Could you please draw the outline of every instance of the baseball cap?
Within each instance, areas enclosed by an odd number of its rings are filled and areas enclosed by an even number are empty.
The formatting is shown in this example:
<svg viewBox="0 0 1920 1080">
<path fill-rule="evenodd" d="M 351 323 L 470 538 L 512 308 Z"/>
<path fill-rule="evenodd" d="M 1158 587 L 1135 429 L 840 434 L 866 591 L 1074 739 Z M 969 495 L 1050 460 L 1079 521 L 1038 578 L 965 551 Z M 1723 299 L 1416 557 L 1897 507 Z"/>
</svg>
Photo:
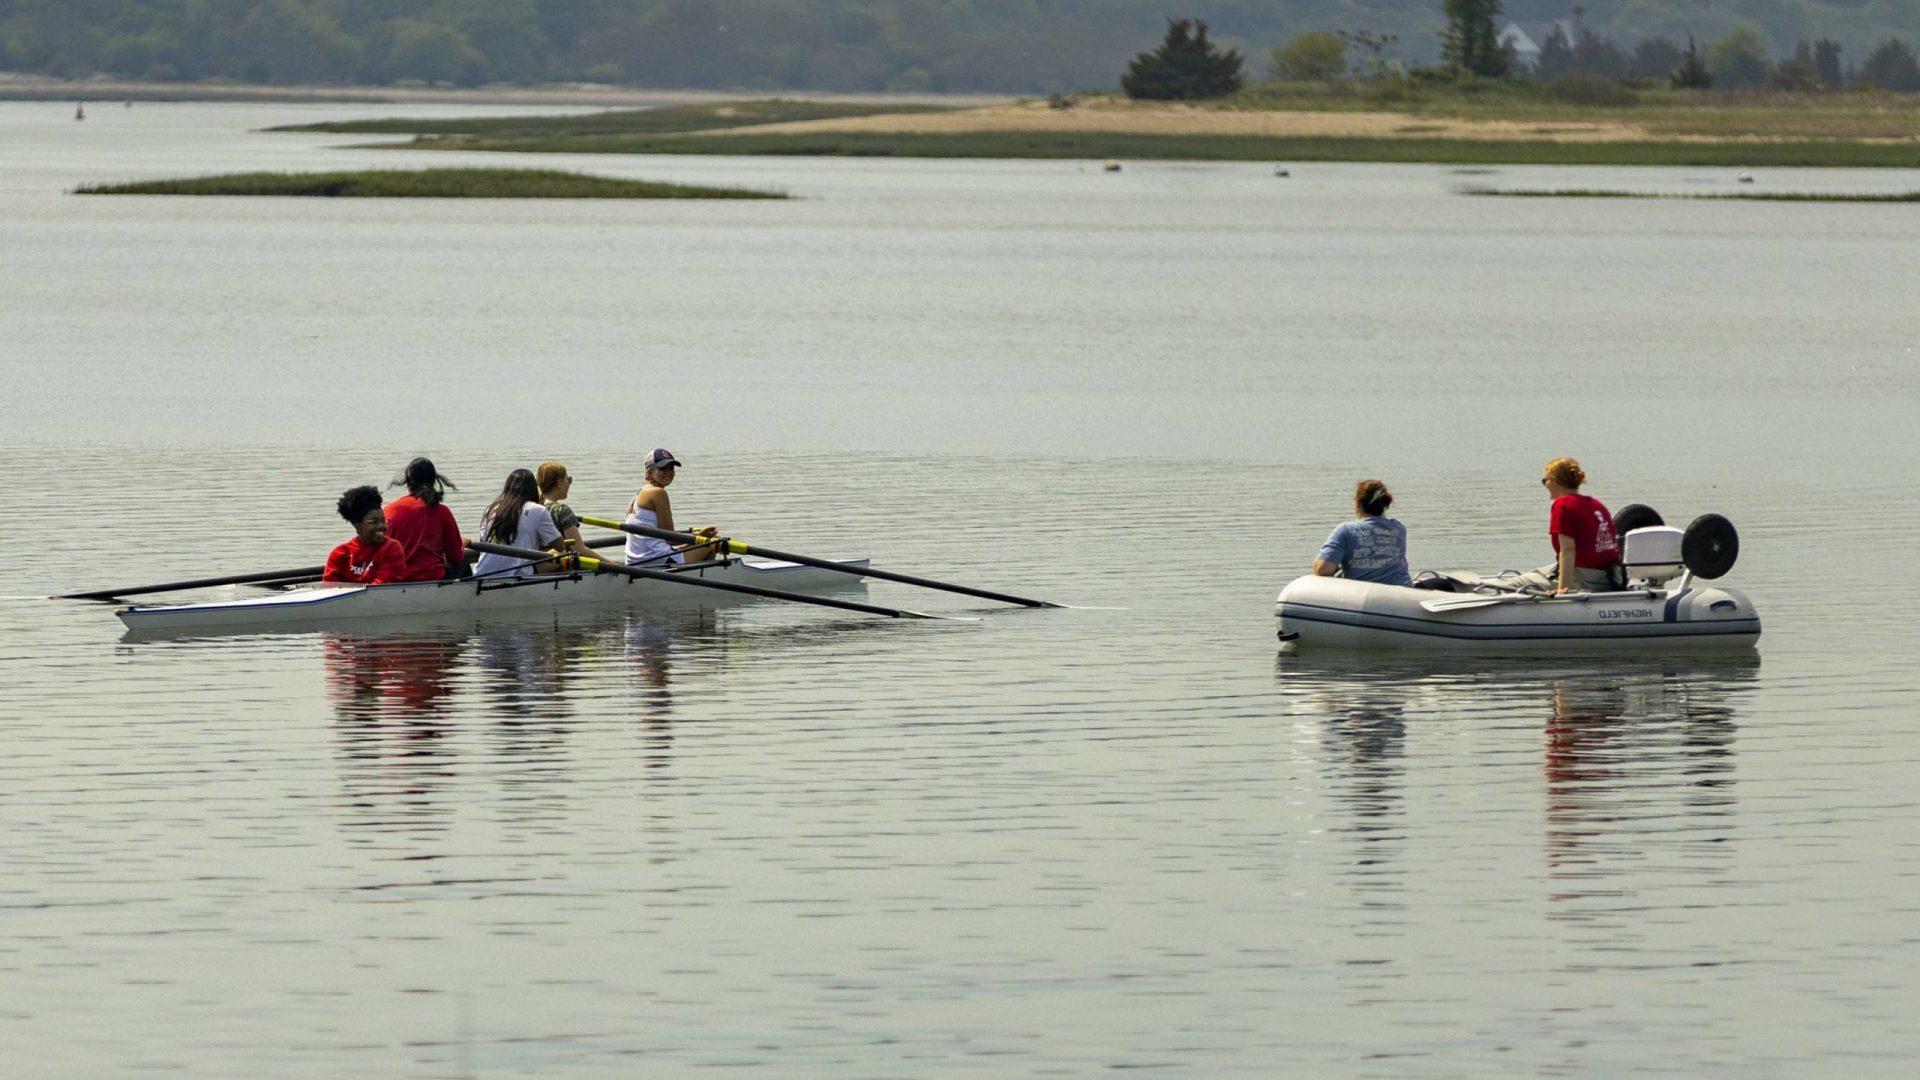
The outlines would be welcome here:
<svg viewBox="0 0 1920 1080">
<path fill-rule="evenodd" d="M 668 449 L 656 448 L 644 459 L 643 468 L 679 467 L 681 464 Z"/>
</svg>

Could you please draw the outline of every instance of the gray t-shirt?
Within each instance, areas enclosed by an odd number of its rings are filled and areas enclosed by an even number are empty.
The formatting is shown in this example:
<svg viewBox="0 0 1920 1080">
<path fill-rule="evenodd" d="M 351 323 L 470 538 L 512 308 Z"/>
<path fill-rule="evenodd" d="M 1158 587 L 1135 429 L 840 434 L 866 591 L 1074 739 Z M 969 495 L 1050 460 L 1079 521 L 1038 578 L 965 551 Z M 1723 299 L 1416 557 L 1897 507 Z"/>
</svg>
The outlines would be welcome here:
<svg viewBox="0 0 1920 1080">
<path fill-rule="evenodd" d="M 1412 585 L 1406 553 L 1406 529 L 1398 520 L 1382 517 L 1368 517 L 1341 523 L 1335 528 L 1320 551 L 1318 558 L 1341 566 L 1344 575 L 1350 579 L 1401 586 Z"/>
</svg>

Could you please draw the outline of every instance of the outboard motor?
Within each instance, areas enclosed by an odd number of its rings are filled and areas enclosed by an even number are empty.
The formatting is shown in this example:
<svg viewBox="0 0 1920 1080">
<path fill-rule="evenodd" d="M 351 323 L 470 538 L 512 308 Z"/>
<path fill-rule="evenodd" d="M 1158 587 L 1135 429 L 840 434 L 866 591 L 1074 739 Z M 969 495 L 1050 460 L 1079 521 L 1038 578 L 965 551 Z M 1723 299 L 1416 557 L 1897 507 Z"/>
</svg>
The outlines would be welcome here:
<svg viewBox="0 0 1920 1080">
<path fill-rule="evenodd" d="M 1624 535 L 1623 562 L 1630 580 L 1655 585 L 1663 584 L 1680 575 L 1685 567 L 1683 553 L 1686 532 L 1676 527 L 1659 525 L 1637 528 Z"/>
</svg>

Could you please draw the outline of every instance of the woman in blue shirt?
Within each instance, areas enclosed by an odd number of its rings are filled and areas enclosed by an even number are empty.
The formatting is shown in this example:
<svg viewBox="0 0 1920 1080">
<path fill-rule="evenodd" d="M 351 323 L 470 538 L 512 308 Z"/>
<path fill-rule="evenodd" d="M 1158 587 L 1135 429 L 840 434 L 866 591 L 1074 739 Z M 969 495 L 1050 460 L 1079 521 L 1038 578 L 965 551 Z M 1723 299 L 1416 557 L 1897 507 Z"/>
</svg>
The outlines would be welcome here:
<svg viewBox="0 0 1920 1080">
<path fill-rule="evenodd" d="M 1394 500 L 1385 483 L 1376 479 L 1366 479 L 1357 484 L 1354 497 L 1358 519 L 1341 523 L 1333 531 L 1314 560 L 1313 573 L 1319 576 L 1342 575 L 1351 579 L 1400 586 L 1412 586 L 1406 553 L 1406 528 L 1399 521 L 1383 516 Z"/>
</svg>

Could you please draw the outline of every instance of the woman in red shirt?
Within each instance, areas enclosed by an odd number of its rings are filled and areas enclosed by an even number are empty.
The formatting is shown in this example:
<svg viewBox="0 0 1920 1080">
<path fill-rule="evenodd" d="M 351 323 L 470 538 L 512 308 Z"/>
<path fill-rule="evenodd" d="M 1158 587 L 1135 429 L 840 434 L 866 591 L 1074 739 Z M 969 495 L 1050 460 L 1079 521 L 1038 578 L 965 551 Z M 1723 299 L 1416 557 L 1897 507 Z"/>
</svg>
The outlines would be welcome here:
<svg viewBox="0 0 1920 1080">
<path fill-rule="evenodd" d="M 384 509 L 390 539 L 398 543 L 404 555 L 403 581 L 433 581 L 451 576 L 464 577 L 469 572 L 465 552 L 465 543 L 452 513 L 443 503 L 443 492 L 456 486 L 440 475 L 431 460 L 421 457 L 412 460 L 393 486 L 406 486 L 408 494 L 388 504 Z"/>
<path fill-rule="evenodd" d="M 1605 592 L 1617 589 L 1614 568 L 1622 555 L 1609 510 L 1598 500 L 1579 492 L 1586 477 L 1578 462 L 1570 457 L 1558 457 L 1547 463 L 1541 482 L 1553 500 L 1550 511 L 1549 536 L 1557 561 L 1525 577 L 1542 576 L 1543 582 L 1526 582 L 1532 585 L 1550 585 L 1556 595 L 1572 592 Z"/>
<path fill-rule="evenodd" d="M 378 489 L 369 484 L 347 490 L 338 501 L 337 510 L 355 529 L 355 537 L 333 549 L 326 562 L 322 580 L 329 583 L 375 585 L 404 580 L 397 576 L 404 568 L 404 553 L 399 545 L 388 538 L 388 529 Z"/>
</svg>

